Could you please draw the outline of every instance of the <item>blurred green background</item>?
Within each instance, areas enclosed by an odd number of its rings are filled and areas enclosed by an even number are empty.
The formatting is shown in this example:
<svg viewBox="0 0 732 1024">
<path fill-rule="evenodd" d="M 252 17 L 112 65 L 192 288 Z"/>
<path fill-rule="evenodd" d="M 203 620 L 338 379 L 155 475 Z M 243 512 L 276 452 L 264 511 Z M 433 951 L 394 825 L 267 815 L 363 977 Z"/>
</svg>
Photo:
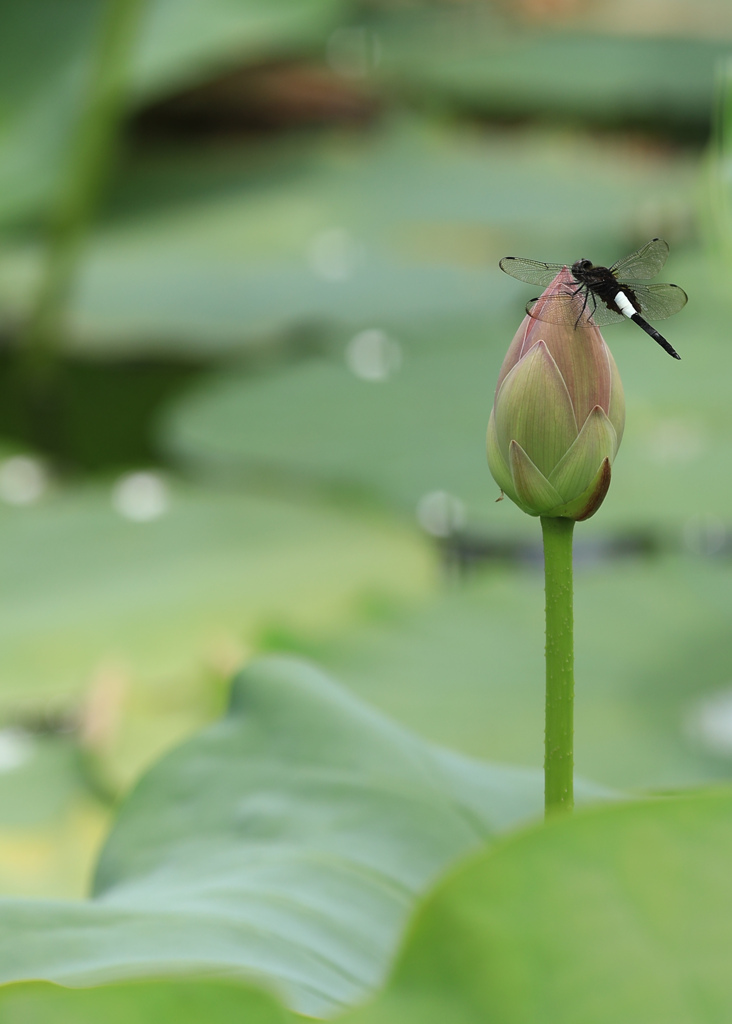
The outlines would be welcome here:
<svg viewBox="0 0 732 1024">
<path fill-rule="evenodd" d="M 484 435 L 500 364 L 532 292 L 498 272 L 500 256 L 609 263 L 659 234 L 672 245 L 664 276 L 688 290 L 690 303 L 664 330 L 683 360 L 676 364 L 631 324 L 605 330 L 627 390 L 627 427 L 608 498 L 597 516 L 577 529 L 577 769 L 591 781 L 632 790 L 670 791 L 732 776 L 732 442 L 727 65 L 732 48 L 732 11 L 724 0 L 433 0 L 25 0 L 4 2 L 0 18 L 0 893 L 80 897 L 116 801 L 160 752 L 222 712 L 230 671 L 258 651 L 297 652 L 330 669 L 354 691 L 431 740 L 494 762 L 539 766 L 543 749 L 543 598 L 538 524 L 498 496 L 485 464 Z"/>
</svg>

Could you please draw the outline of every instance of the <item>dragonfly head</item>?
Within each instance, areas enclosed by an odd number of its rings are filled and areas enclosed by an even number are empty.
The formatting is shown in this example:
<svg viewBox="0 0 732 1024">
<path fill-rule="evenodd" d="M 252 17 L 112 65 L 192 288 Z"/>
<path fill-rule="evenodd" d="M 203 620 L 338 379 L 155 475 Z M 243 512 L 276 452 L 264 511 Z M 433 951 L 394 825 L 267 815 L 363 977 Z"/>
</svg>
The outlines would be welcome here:
<svg viewBox="0 0 732 1024">
<path fill-rule="evenodd" d="M 575 262 L 572 267 L 572 271 L 576 276 L 577 271 L 586 271 L 590 270 L 594 266 L 591 260 L 586 259 L 582 259 Z"/>
</svg>

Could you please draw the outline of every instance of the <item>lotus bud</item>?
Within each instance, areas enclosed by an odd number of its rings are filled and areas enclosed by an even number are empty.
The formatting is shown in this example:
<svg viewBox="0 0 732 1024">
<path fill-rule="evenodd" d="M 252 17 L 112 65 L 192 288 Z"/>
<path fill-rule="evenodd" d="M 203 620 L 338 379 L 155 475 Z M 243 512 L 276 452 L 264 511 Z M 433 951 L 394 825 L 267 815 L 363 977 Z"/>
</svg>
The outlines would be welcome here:
<svg viewBox="0 0 732 1024">
<path fill-rule="evenodd" d="M 602 504 L 610 483 L 611 467 L 622 437 L 625 416 L 624 395 L 616 364 L 598 328 L 548 323 L 527 314 L 513 340 L 501 368 L 488 428 L 487 443 L 489 469 L 501 490 L 529 515 L 584 520 L 593 515 Z M 540 315 L 543 302 L 551 295 L 565 292 L 574 279 L 565 267 L 538 300 L 534 312 Z"/>
</svg>

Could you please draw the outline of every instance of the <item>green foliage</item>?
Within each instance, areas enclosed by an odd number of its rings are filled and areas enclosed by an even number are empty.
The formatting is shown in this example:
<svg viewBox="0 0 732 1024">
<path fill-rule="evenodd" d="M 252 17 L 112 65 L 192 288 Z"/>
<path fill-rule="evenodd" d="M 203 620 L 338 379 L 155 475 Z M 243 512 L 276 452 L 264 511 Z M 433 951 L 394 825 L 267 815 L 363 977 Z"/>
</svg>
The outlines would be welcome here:
<svg viewBox="0 0 732 1024">
<path fill-rule="evenodd" d="M 732 797 L 725 791 L 708 795 L 598 809 L 517 835 L 460 869 L 437 890 L 415 920 L 402 956 L 385 994 L 364 1010 L 343 1018 L 344 1024 L 438 1024 L 447 1020 L 463 1024 L 587 1024 L 650 1024 L 723 1024 L 732 1012 L 728 965 L 732 951 L 728 922 L 732 908 L 727 874 L 732 847 Z"/>
<path fill-rule="evenodd" d="M 61 363 L 33 394 L 3 355 L 1 455 L 41 445 L 67 456 L 35 506 L 0 509 L 0 887 L 30 895 L 0 900 L 0 1021 L 288 1022 L 291 1011 L 344 1017 L 344 1024 L 720 1024 L 730 1018 L 727 884 L 731 799 L 727 793 L 596 809 L 575 819 L 533 825 L 541 809 L 541 638 L 539 575 L 515 564 L 516 551 L 530 561 L 536 524 L 495 502 L 483 442 L 498 367 L 531 293 L 500 275 L 495 261 L 505 255 L 608 262 L 659 233 L 673 244 L 668 277 L 689 290 L 690 306 L 668 325 L 681 365 L 667 359 L 632 327 L 607 330 L 628 396 L 628 431 L 598 520 L 580 531 L 577 581 L 577 754 L 581 772 L 615 787 L 671 789 L 729 776 L 730 574 L 725 560 L 699 557 L 728 551 L 731 453 L 727 280 L 712 274 L 695 239 L 698 157 L 663 138 L 688 141 L 705 137 L 715 62 L 728 46 L 729 11 L 713 0 L 659 14 L 658 5 L 346 4 L 346 0 L 150 0 L 123 80 L 126 144 L 97 224 L 84 226 L 94 191 L 69 158 L 107 5 L 94 0 L 24 0 L 0 11 L 0 315 L 9 353 L 34 302 L 49 216 L 66 171 L 81 216 L 71 245 L 69 330 L 51 324 Z M 292 659 L 255 661 L 236 680 L 229 714 L 152 765 L 117 812 L 95 872 L 92 896 L 78 896 L 115 797 L 164 751 L 221 711 L 225 679 L 252 649 L 309 653 L 401 726 Z M 158 518 L 134 522 L 113 508 L 103 481 L 71 480 L 73 470 L 159 460 L 170 504 Z M 436 581 L 436 559 L 412 524 L 417 508 L 452 568 L 485 550 L 515 563 L 471 580 Z M 93 414 L 80 415 L 70 356 L 116 385 L 99 391 Z M 177 359 L 197 367 L 218 364 L 188 395 L 168 407 Z M 134 360 L 155 357 L 170 385 L 141 404 Z M 660 558 L 607 564 L 613 540 L 640 536 Z M 728 227 L 724 137 L 718 140 L 715 219 Z M 442 531 L 425 516 L 423 498 L 446 491 L 451 519 Z M 115 148 L 108 110 L 95 127 L 101 167 Z M 586 801 L 613 795 L 597 786 L 577 786 Z M 139 418 L 128 446 L 112 440 Z M 376 346 L 361 362 L 353 338 Z"/>
<path fill-rule="evenodd" d="M 293 661 L 274 659 L 253 664 L 236 680 L 229 716 L 163 759 L 140 783 L 123 807 L 98 864 L 93 898 L 87 903 L 2 900 L 0 907 L 0 981 L 42 978 L 73 985 L 98 984 L 127 977 L 207 970 L 262 978 L 275 985 L 289 1003 L 309 1014 L 328 1013 L 362 999 L 383 980 L 409 914 L 422 894 L 451 863 L 517 821 L 535 816 L 542 804 L 539 772 L 493 767 L 432 747 L 351 699 L 313 669 Z"/>
<path fill-rule="evenodd" d="M 41 983 L 21 983 L 0 988 L 0 1014 L 4 1024 L 98 1024 L 102 1019 L 108 1024 L 128 1024 L 132 1020 L 144 1024 L 227 1024 L 235 1019 L 247 1024 L 283 1024 L 294 1019 L 274 999 L 258 991 L 227 981 L 181 981 L 149 981 L 97 987 L 93 989 L 72 990 Z"/>
</svg>

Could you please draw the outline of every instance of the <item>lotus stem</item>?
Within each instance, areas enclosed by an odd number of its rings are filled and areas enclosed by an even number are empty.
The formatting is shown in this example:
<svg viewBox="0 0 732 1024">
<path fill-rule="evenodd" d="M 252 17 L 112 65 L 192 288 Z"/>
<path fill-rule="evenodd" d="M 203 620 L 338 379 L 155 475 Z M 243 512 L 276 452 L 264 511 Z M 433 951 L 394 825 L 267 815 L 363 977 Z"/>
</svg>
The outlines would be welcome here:
<svg viewBox="0 0 732 1024">
<path fill-rule="evenodd" d="M 65 167 L 61 169 L 48 227 L 48 238 L 39 285 L 20 346 L 26 373 L 35 383 L 44 382 L 52 373 L 83 245 L 112 157 L 115 140 L 124 109 L 126 79 L 140 16 L 144 8 L 142 0 L 109 0 L 100 7 L 100 21 L 90 75 L 82 101 L 78 122 L 71 138 Z"/>
<path fill-rule="evenodd" d="M 545 810 L 547 815 L 559 810 L 571 811 L 574 805 L 573 784 L 573 715 L 574 693 L 573 596 L 572 548 L 574 520 L 562 517 L 541 517 L 544 550 L 546 615 L 546 649 L 545 774 Z"/>
</svg>

